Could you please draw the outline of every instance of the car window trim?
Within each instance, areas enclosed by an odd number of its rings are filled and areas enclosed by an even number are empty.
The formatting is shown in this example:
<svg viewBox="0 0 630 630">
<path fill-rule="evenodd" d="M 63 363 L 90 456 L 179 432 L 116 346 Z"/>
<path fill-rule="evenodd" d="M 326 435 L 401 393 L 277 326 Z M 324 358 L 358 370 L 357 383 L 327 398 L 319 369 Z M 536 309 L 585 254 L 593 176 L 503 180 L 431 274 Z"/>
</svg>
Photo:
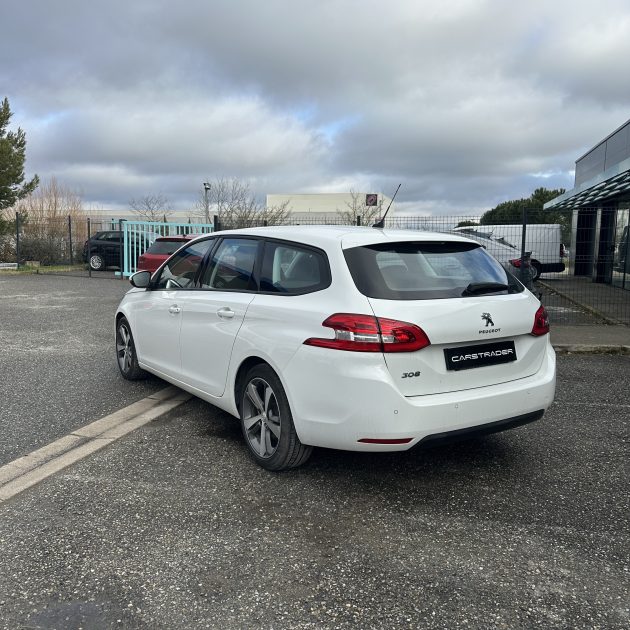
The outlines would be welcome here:
<svg viewBox="0 0 630 630">
<path fill-rule="evenodd" d="M 198 242 L 212 241 L 213 239 L 214 243 L 210 247 L 204 256 L 198 268 L 193 281 L 193 286 L 189 288 L 189 290 L 200 291 L 204 289 L 200 285 L 200 280 L 203 275 L 211 257 L 218 247 L 222 239 L 221 237 L 217 237 L 213 235 L 199 240 Z"/>
<path fill-rule="evenodd" d="M 200 239 L 197 243 L 213 240 L 216 241 L 204 255 L 194 275 L 192 285 L 185 287 L 173 287 L 168 290 L 181 291 L 193 291 L 200 290 L 199 284 L 200 272 L 204 268 L 210 254 L 216 249 L 217 242 L 221 240 L 213 235 L 206 238 Z M 167 262 L 170 258 L 170 257 L 162 263 L 158 269 L 159 273 L 152 279 L 146 290 L 150 291 L 157 290 L 155 291 L 167 290 L 156 286 L 159 282 L 162 272 Z M 193 243 L 189 242 L 183 244 L 173 255 L 177 254 L 180 250 L 190 246 Z"/>
<path fill-rule="evenodd" d="M 276 238 L 264 238 L 265 243 L 260 257 L 259 270 L 259 274 L 261 271 L 267 243 L 274 243 L 284 245 L 290 245 L 303 250 L 310 250 L 317 254 L 322 256 L 325 262 L 326 279 L 315 289 L 310 289 L 296 290 L 289 293 L 285 293 L 274 291 L 258 291 L 259 294 L 264 295 L 290 297 L 305 295 L 322 291 L 330 287 L 332 283 L 332 277 L 330 263 L 327 253 L 322 249 L 312 245 L 292 240 Z M 260 278 L 259 276 L 258 286 L 260 290 Z"/>
<path fill-rule="evenodd" d="M 225 234 L 217 238 L 217 245 L 209 251 L 204 261 L 203 273 L 205 273 L 207 267 L 210 263 L 211 258 L 220 246 L 221 243 L 227 239 L 232 240 L 253 240 L 258 242 L 255 263 L 252 270 L 252 274 L 256 287 L 255 289 L 234 289 L 207 287 L 196 286 L 199 291 L 239 293 L 259 293 L 259 289 L 260 285 L 259 278 L 260 267 L 262 260 L 260 253 L 261 249 L 260 242 L 265 240 L 263 237 L 251 235 L 239 234 L 231 235 Z M 196 279 L 199 286 L 202 275 L 200 272 Z"/>
<path fill-rule="evenodd" d="M 178 291 L 201 291 L 235 293 L 244 293 L 288 297 L 296 297 L 325 290 L 332 284 L 332 277 L 330 261 L 326 251 L 318 247 L 298 241 L 273 237 L 267 237 L 258 235 L 236 234 L 232 235 L 224 234 L 220 236 L 211 235 L 199 241 L 214 240 L 214 244 L 206 253 L 195 275 L 193 286 L 172 289 Z M 312 251 L 324 258 L 326 276 L 325 281 L 315 289 L 296 290 L 289 293 L 284 293 L 260 290 L 260 278 L 266 243 L 289 246 Z M 252 273 L 256 288 L 244 290 L 240 289 L 221 289 L 200 286 L 200 282 L 212 257 L 222 242 L 227 239 L 233 240 L 238 239 L 254 240 L 259 242 L 254 267 Z M 156 288 L 160 276 L 156 276 L 155 280 L 152 280 L 146 290 L 165 290 Z M 165 263 L 159 268 L 160 274 Z"/>
</svg>

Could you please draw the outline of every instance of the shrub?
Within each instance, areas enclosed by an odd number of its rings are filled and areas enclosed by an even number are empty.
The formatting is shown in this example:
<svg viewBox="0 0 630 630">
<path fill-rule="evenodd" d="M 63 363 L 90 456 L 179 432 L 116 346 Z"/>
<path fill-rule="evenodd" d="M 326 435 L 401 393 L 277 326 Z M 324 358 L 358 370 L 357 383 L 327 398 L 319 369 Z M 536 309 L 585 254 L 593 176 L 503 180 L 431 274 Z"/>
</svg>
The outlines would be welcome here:
<svg viewBox="0 0 630 630">
<path fill-rule="evenodd" d="M 62 239 L 41 239 L 30 237 L 22 237 L 20 240 L 20 263 L 22 264 L 26 261 L 38 261 L 43 265 L 51 265 L 69 262 L 69 257 L 66 253 L 67 245 Z"/>
</svg>

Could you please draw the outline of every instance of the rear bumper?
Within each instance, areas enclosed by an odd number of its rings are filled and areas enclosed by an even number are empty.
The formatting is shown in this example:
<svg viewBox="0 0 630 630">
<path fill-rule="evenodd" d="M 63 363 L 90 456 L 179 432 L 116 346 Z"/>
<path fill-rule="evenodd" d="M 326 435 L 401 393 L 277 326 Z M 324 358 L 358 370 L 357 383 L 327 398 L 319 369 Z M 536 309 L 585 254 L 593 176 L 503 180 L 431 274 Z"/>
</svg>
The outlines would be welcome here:
<svg viewBox="0 0 630 630">
<path fill-rule="evenodd" d="M 555 354 L 549 342 L 540 369 L 531 376 L 506 383 L 446 393 L 409 397 L 403 397 L 393 384 L 387 370 L 375 355 L 358 358 L 355 353 L 336 353 L 333 362 L 330 352 L 325 349 L 306 347 L 298 352 L 283 374 L 297 432 L 302 442 L 309 445 L 356 451 L 392 451 L 407 450 L 423 442 L 452 439 L 474 432 L 494 432 L 540 418 L 553 401 L 555 390 Z M 404 443 L 386 444 L 359 442 L 359 440 L 404 440 Z"/>
<path fill-rule="evenodd" d="M 544 410 L 537 410 L 537 411 L 498 421 L 493 422 L 478 426 L 439 433 L 427 436 L 417 443 L 416 447 L 428 447 L 441 445 L 459 441 L 473 437 L 495 433 L 514 428 L 533 422 L 542 418 L 544 414 Z"/>
<path fill-rule="evenodd" d="M 563 262 L 553 263 L 541 264 L 541 273 L 563 272 L 566 268 Z"/>
</svg>

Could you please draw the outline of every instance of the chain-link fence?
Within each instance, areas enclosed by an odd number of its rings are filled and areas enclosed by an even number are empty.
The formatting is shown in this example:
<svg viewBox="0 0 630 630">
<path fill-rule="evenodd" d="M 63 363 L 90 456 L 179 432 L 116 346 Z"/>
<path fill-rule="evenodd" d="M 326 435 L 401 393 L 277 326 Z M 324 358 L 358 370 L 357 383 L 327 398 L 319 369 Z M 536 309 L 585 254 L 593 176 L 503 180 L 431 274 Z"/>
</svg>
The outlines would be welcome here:
<svg viewBox="0 0 630 630">
<path fill-rule="evenodd" d="M 388 216 L 385 220 L 385 228 L 460 234 L 476 241 L 543 300 L 554 322 L 575 324 L 591 323 L 630 323 L 630 267 L 629 210 L 617 208 L 580 208 L 543 213 L 539 210 L 526 210 L 504 215 L 489 224 L 469 216 Z M 70 217 L 46 221 L 21 221 L 18 216 L 14 222 L 5 222 L 0 237 L 0 263 L 39 273 L 57 273 L 98 277 L 116 277 L 122 264 L 120 234 L 124 221 L 114 220 L 101 221 Z M 102 237 L 99 242 L 111 237 L 112 245 L 101 272 L 90 270 L 88 262 L 91 251 L 88 242 L 93 243 L 96 234 Z M 336 213 L 323 213 L 310 216 L 291 216 L 283 223 L 291 225 L 343 225 L 349 222 Z M 234 224 L 214 216 L 214 226 L 220 230 L 248 227 Z M 166 224 L 161 233 L 186 233 L 184 224 Z M 365 224 L 360 215 L 352 221 L 357 225 Z"/>
</svg>

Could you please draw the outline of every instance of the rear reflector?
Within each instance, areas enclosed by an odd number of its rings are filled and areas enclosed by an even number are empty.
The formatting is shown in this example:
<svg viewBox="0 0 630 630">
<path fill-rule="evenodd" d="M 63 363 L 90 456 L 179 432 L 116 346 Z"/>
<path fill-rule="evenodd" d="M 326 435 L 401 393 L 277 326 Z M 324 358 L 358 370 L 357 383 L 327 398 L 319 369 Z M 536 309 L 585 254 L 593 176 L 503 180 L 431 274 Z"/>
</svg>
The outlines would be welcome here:
<svg viewBox="0 0 630 630">
<path fill-rule="evenodd" d="M 540 306 L 537 311 L 535 315 L 534 325 L 532 329 L 531 334 L 535 336 L 541 336 L 549 333 L 550 329 L 548 314 L 543 306 Z"/>
<path fill-rule="evenodd" d="M 318 347 L 359 352 L 382 352 L 386 353 L 403 352 L 412 352 L 428 346 L 430 342 L 423 330 L 414 324 L 366 315 L 345 313 L 339 313 L 329 316 L 321 325 L 333 329 L 335 333 L 335 338 L 310 338 L 304 341 L 304 344 Z"/>
<path fill-rule="evenodd" d="M 512 259 L 509 261 L 511 265 L 517 268 L 521 268 L 521 260 L 522 259 L 518 258 L 516 259 Z M 529 259 L 526 259 L 525 263 L 525 267 L 530 267 L 531 263 Z"/>
<path fill-rule="evenodd" d="M 412 441 L 413 438 L 386 439 L 363 438 L 358 440 L 359 443 L 376 444 L 406 444 Z"/>
</svg>

